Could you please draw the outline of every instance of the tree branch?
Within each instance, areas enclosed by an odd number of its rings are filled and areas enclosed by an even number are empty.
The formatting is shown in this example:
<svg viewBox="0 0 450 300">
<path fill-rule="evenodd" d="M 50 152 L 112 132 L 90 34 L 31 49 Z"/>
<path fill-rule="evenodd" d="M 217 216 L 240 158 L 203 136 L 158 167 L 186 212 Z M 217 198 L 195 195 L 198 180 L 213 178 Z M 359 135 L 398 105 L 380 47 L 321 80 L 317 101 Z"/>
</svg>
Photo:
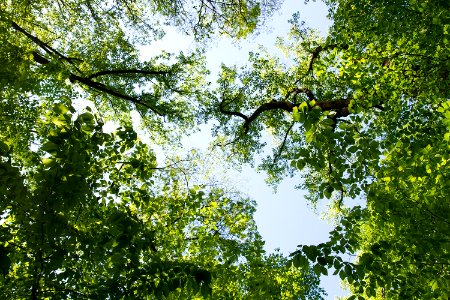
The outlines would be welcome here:
<svg viewBox="0 0 450 300">
<path fill-rule="evenodd" d="M 35 36 L 31 34 L 21 27 L 16 23 L 13 21 L 11 21 L 12 27 L 19 32 L 23 34 L 37 45 L 47 53 L 52 56 L 56 56 L 61 59 L 65 60 L 71 64 L 73 64 L 74 59 L 75 60 L 82 61 L 81 59 L 68 57 L 59 52 L 55 49 Z M 38 52 L 33 52 L 33 56 L 35 59 L 35 53 L 37 53 Z"/>
<path fill-rule="evenodd" d="M 279 149 L 277 154 L 275 155 L 273 160 L 272 165 L 273 166 L 281 155 L 287 140 L 289 133 L 293 127 L 295 123 L 293 122 L 289 127 L 285 134 L 283 141 Z"/>
<path fill-rule="evenodd" d="M 150 72 L 154 73 L 159 71 L 130 70 L 117 70 L 115 71 L 104 71 L 96 73 L 86 78 L 70 73 L 69 80 L 73 82 L 77 81 L 89 87 L 94 89 L 122 99 L 127 100 L 137 105 L 140 105 L 150 109 L 150 110 L 161 116 L 163 115 L 155 109 L 139 99 L 135 97 L 128 96 L 113 90 L 105 85 L 101 83 L 94 81 L 91 79 L 102 75 L 113 74 L 133 73 L 136 74 L 150 74 Z M 34 59 L 37 63 L 44 64 L 48 64 L 50 61 L 38 53 L 34 51 L 32 54 Z M 160 74 L 165 74 L 164 72 Z"/>
<path fill-rule="evenodd" d="M 158 111 L 154 108 L 146 103 L 135 97 L 123 94 L 119 92 L 115 91 L 101 83 L 96 82 L 88 78 L 82 77 L 71 73 L 69 77 L 70 82 L 75 82 L 77 81 L 91 88 L 105 93 L 131 102 L 135 104 L 136 105 L 140 105 L 145 107 L 149 109 L 155 113 L 161 116 L 163 116 L 163 114 Z"/>
<path fill-rule="evenodd" d="M 263 104 L 257 108 L 251 116 L 247 118 L 244 124 L 245 133 L 247 133 L 249 129 L 250 124 L 264 112 L 271 110 L 275 110 L 280 109 L 291 113 L 294 107 L 300 105 L 300 103 L 294 103 L 287 101 L 281 101 L 271 100 L 273 101 Z M 327 101 L 317 102 L 312 106 L 308 104 L 308 111 L 316 107 L 320 107 L 324 111 L 336 111 L 337 115 L 339 114 L 339 117 L 343 117 L 349 115 L 348 106 L 351 100 L 347 99 L 339 99 Z"/>
<path fill-rule="evenodd" d="M 240 112 L 226 110 L 224 107 L 225 105 L 225 100 L 223 97 L 223 99 L 219 105 L 219 108 L 220 112 L 226 115 L 235 116 L 239 117 L 245 120 L 246 123 L 248 121 L 248 117 Z"/>
<path fill-rule="evenodd" d="M 272 110 L 282 110 L 291 113 L 294 107 L 300 105 L 300 103 L 296 103 L 289 101 L 283 101 L 271 100 L 270 102 L 262 104 L 249 116 L 237 111 L 232 111 L 224 109 L 225 103 L 225 99 L 223 99 L 219 105 L 220 112 L 226 115 L 241 117 L 244 121 L 243 128 L 244 126 L 244 134 L 248 133 L 251 123 L 256 119 L 264 112 Z M 349 113 L 348 107 L 350 103 L 350 99 L 338 99 L 334 100 L 317 102 L 313 105 L 308 104 L 308 110 L 312 109 L 315 107 L 320 107 L 324 111 L 336 111 L 336 117 L 344 117 L 350 114 Z M 310 101 L 315 100 L 315 96 L 309 89 L 303 88 L 296 88 L 287 93 L 285 99 L 289 98 L 293 93 L 295 100 L 297 94 L 304 93 Z"/>
<path fill-rule="evenodd" d="M 50 55 L 54 55 L 55 54 L 54 49 L 53 49 L 47 44 L 38 38 L 29 33 L 13 21 L 11 21 L 12 27 L 23 34 L 31 40 L 46 52 Z"/>
<path fill-rule="evenodd" d="M 108 70 L 97 72 L 87 77 L 87 79 L 91 79 L 102 76 L 107 75 L 119 75 L 129 74 L 150 75 L 164 75 L 172 73 L 170 71 L 152 70 L 129 69 L 120 69 L 118 70 Z"/>
<path fill-rule="evenodd" d="M 76 81 L 96 90 L 131 102 L 137 105 L 143 106 L 149 109 L 159 115 L 164 115 L 153 107 L 144 102 L 138 98 L 123 94 L 112 89 L 101 83 L 91 80 L 94 78 L 106 75 L 138 74 L 145 75 L 160 75 L 169 74 L 171 71 L 146 70 L 130 69 L 123 69 L 119 70 L 107 70 L 98 72 L 93 74 L 88 77 L 84 77 L 71 73 L 70 72 L 69 79 L 72 83 Z M 11 23 L 13 28 L 27 37 L 52 57 L 56 57 L 67 61 L 72 64 L 74 60 L 82 60 L 79 59 L 67 57 L 62 54 L 35 36 L 29 33 L 13 21 Z M 51 61 L 41 55 L 37 51 L 33 51 L 32 53 L 34 61 L 40 64 L 47 64 Z"/>
<path fill-rule="evenodd" d="M 348 45 L 329 44 L 330 45 L 320 46 L 316 47 L 311 53 L 312 55 L 311 60 L 310 60 L 307 72 L 307 74 L 311 72 L 313 69 L 313 65 L 315 60 L 319 58 L 321 53 L 324 51 L 331 50 L 340 47 L 342 47 L 343 50 L 347 50 L 348 49 Z"/>
</svg>

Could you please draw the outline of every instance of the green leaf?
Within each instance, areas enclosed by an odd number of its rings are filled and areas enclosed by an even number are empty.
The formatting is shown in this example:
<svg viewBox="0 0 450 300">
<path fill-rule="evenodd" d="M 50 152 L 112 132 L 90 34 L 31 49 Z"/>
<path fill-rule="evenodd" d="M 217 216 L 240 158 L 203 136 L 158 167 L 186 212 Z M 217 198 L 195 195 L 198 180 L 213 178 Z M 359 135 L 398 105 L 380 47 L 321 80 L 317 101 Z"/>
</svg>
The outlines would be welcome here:
<svg viewBox="0 0 450 300">
<path fill-rule="evenodd" d="M 305 168 L 306 164 L 306 160 L 304 159 L 300 159 L 296 161 L 296 165 L 297 169 L 301 170 Z"/>
<path fill-rule="evenodd" d="M 317 259 L 318 264 L 322 266 L 326 266 L 327 265 L 327 261 L 326 261 L 325 257 L 319 256 Z"/>
<path fill-rule="evenodd" d="M 89 113 L 90 112 L 86 112 L 84 113 L 79 115 L 77 119 L 79 122 L 89 124 L 94 124 L 95 121 L 94 118 L 93 114 Z"/>
<path fill-rule="evenodd" d="M 52 142 L 48 142 L 44 144 L 43 144 L 41 148 L 41 150 L 49 153 L 52 154 L 56 153 L 59 148 L 60 147 L 56 144 Z"/>
<path fill-rule="evenodd" d="M 346 264 L 344 268 L 345 274 L 348 276 L 346 277 L 351 277 L 353 275 L 352 268 L 349 264 Z"/>
<path fill-rule="evenodd" d="M 322 122 L 324 124 L 330 126 L 334 125 L 334 121 L 333 120 L 329 118 L 325 118 Z"/>
<path fill-rule="evenodd" d="M 327 199 L 330 199 L 334 190 L 332 186 L 328 186 L 324 191 L 324 194 Z"/>
<path fill-rule="evenodd" d="M 57 115 L 59 115 L 67 113 L 69 110 L 69 108 L 63 104 L 61 103 L 57 103 L 59 104 L 55 104 L 53 110 Z"/>
<path fill-rule="evenodd" d="M 320 265 L 316 264 L 315 266 L 314 264 L 313 271 L 317 276 L 320 276 L 322 273 L 322 267 Z"/>
<path fill-rule="evenodd" d="M 305 254 L 309 260 L 314 261 L 315 261 L 318 255 L 319 255 L 319 251 L 316 246 L 303 246 L 302 248 L 302 252 L 305 253 Z"/>
<path fill-rule="evenodd" d="M 300 254 L 298 254 L 293 257 L 292 261 L 295 267 L 300 268 L 307 268 L 309 264 L 307 258 Z"/>
<path fill-rule="evenodd" d="M 201 294 L 204 298 L 208 298 L 212 293 L 212 288 L 205 284 L 202 284 L 200 290 Z"/>
<path fill-rule="evenodd" d="M 339 271 L 339 277 L 342 279 L 340 280 L 345 280 L 347 277 L 347 275 L 345 271 L 344 270 L 340 270 L 342 271 Z"/>
<path fill-rule="evenodd" d="M 50 168 L 56 165 L 56 160 L 52 158 L 42 158 L 42 162 L 46 167 Z"/>
<path fill-rule="evenodd" d="M 302 102 L 299 106 L 298 108 L 299 110 L 300 111 L 304 113 L 308 111 L 308 103 L 306 102 Z"/>
</svg>

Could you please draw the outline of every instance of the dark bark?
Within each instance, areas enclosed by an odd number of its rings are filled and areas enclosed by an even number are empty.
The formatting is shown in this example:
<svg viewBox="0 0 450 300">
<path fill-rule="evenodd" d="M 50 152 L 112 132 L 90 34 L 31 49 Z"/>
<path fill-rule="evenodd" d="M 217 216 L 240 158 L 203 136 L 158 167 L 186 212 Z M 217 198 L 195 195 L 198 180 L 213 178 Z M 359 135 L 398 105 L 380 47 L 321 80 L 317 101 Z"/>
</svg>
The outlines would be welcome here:
<svg viewBox="0 0 450 300">
<path fill-rule="evenodd" d="M 241 117 L 244 121 L 244 133 L 248 133 L 251 123 L 256 119 L 263 113 L 267 111 L 276 110 L 283 110 L 291 113 L 294 107 L 299 105 L 302 103 L 295 103 L 288 101 L 279 101 L 273 100 L 259 106 L 249 117 L 240 112 L 226 110 L 224 107 L 226 102 L 222 101 L 219 106 L 220 112 L 227 115 Z M 315 107 L 320 107 L 324 111 L 335 111 L 337 117 L 344 117 L 349 115 L 348 106 L 350 102 L 350 99 L 335 99 L 337 100 L 321 101 L 316 102 L 313 106 L 308 104 L 308 110 L 312 109 Z M 311 91 L 307 89 L 297 89 L 297 91 L 300 91 L 306 94 L 309 98 L 314 96 Z"/>
<path fill-rule="evenodd" d="M 319 46 L 314 49 L 311 53 L 312 55 L 307 72 L 308 73 L 312 71 L 313 69 L 314 61 L 319 58 L 322 52 L 325 51 L 332 50 L 336 48 L 342 48 L 340 49 L 346 50 L 348 49 L 348 45 L 328 44 L 330 45 Z"/>
<path fill-rule="evenodd" d="M 114 89 L 91 79 L 105 75 L 119 75 L 128 74 L 151 75 L 162 75 L 169 74 L 170 71 L 149 70 L 129 69 L 122 69 L 120 70 L 106 70 L 97 72 L 87 77 L 80 76 L 70 72 L 69 79 L 72 83 L 78 82 L 90 88 L 124 100 L 129 101 L 136 105 L 140 105 L 149 109 L 162 117 L 162 115 L 158 110 L 139 99 L 139 98 L 127 95 L 114 90 Z M 21 27 L 16 23 L 12 21 L 11 23 L 13 28 L 27 37 L 43 50 L 50 56 L 59 59 L 64 60 L 72 64 L 75 59 L 81 61 L 80 59 L 67 57 L 51 47 L 51 46 L 44 42 Z M 37 51 L 33 51 L 32 53 L 34 61 L 44 65 L 50 63 L 50 60 L 41 55 Z"/>
<path fill-rule="evenodd" d="M 154 70 L 150 70 L 130 69 L 122 69 L 120 70 L 107 70 L 94 73 L 87 77 L 87 79 L 91 79 L 102 76 L 107 75 L 120 75 L 129 74 L 134 75 L 132 74 L 145 75 L 166 75 L 171 73 L 171 71 Z"/>
<path fill-rule="evenodd" d="M 69 80 L 72 82 L 78 82 L 83 84 L 91 88 L 105 93 L 109 95 L 117 97 L 131 102 L 136 105 L 140 105 L 149 109 L 158 115 L 162 116 L 162 114 L 153 107 L 135 97 L 134 97 L 120 93 L 101 83 L 96 82 L 88 78 L 82 77 L 74 74 L 70 74 Z"/>
</svg>

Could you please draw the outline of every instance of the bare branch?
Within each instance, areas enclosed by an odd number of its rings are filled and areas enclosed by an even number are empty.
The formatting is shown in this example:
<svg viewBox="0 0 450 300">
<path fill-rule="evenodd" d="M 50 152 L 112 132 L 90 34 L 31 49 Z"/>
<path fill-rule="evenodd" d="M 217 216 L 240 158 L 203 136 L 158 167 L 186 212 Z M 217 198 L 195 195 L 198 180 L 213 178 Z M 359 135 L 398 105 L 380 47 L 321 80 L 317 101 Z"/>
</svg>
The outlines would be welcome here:
<svg viewBox="0 0 450 300">
<path fill-rule="evenodd" d="M 293 121 L 292 123 L 289 127 L 285 134 L 283 141 L 278 151 L 278 152 L 274 157 L 272 164 L 272 166 L 274 165 L 281 155 L 286 143 L 287 139 L 288 136 L 295 123 Z"/>
</svg>

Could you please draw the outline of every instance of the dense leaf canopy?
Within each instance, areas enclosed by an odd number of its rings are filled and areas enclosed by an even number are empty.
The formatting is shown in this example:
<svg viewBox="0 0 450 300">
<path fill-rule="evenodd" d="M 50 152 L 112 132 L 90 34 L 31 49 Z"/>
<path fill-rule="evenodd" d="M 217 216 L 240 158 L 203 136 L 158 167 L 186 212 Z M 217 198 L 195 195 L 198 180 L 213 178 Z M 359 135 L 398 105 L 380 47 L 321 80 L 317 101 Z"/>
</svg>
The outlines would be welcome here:
<svg viewBox="0 0 450 300">
<path fill-rule="evenodd" d="M 288 58 L 282 60 L 264 50 L 250 54 L 247 67 L 223 66 L 216 85 L 206 83 L 207 70 L 202 50 L 178 54 L 154 53 L 144 62 L 139 48 L 162 38 L 164 25 L 175 25 L 201 42 L 220 34 L 242 39 L 256 29 L 279 5 L 279 1 L 133 1 L 58 0 L 0 2 L 0 86 L 0 288 L 7 299 L 321 299 L 318 276 L 333 271 L 350 287 L 351 299 L 448 299 L 450 295 L 450 168 L 450 26 L 449 3 L 439 0 L 417 1 L 328 0 L 329 16 L 334 22 L 327 36 L 322 38 L 302 23 L 299 14 L 293 14 L 290 34 L 277 43 Z M 264 159 L 260 167 L 268 172 L 268 181 L 274 185 L 287 176 L 296 176 L 313 204 L 327 199 L 336 225 L 328 241 L 317 245 L 301 245 L 288 259 L 279 253 L 265 254 L 253 217 L 256 203 L 225 185 L 198 179 L 204 154 L 193 152 L 171 156 L 167 151 L 165 164 L 158 164 L 153 146 L 174 147 L 182 136 L 209 120 L 214 122 L 215 146 L 234 164 L 250 162 L 264 149 L 266 132 L 276 141 L 272 154 Z M 135 110 L 142 116 L 142 126 L 154 144 L 142 143 L 129 114 Z M 110 133 L 103 124 L 113 119 L 119 128 Z"/>
<path fill-rule="evenodd" d="M 170 165 L 157 168 L 154 153 L 138 139 L 132 128 L 120 128 L 113 134 L 103 132 L 103 122 L 89 111 L 74 116 L 74 108 L 58 104 L 48 112 L 35 128 L 35 137 L 31 142 L 40 145 L 23 151 L 20 159 L 12 155 L 15 145 L 11 139 L 2 142 L 2 190 L 1 207 L 2 211 L 1 284 L 7 299 L 76 298 L 88 298 L 141 299 L 147 297 L 191 298 L 197 295 L 228 298 L 281 297 L 285 295 L 319 295 L 313 290 L 318 282 L 316 277 L 304 271 L 289 267 L 286 259 L 279 255 L 263 256 L 262 243 L 252 220 L 254 205 L 247 199 L 229 194 L 218 188 L 189 186 L 189 172 L 193 172 L 195 159 L 173 161 Z"/>
<path fill-rule="evenodd" d="M 220 80 L 220 85 L 211 102 L 216 103 L 214 112 L 220 122 L 217 131 L 229 139 L 230 149 L 246 160 L 251 160 L 255 152 L 262 151 L 262 131 L 267 128 L 280 143 L 261 166 L 269 172 L 271 182 L 277 182 L 288 174 L 300 173 L 304 179 L 298 183 L 310 192 L 309 197 L 314 203 L 326 197 L 332 201 L 339 225 L 331 234 L 329 242 L 315 246 L 303 246 L 292 256 L 296 265 L 305 266 L 309 258 L 317 272 L 326 274 L 329 267 L 350 284 L 354 297 L 371 297 L 383 299 L 447 299 L 450 292 L 449 185 L 449 140 L 450 32 L 449 5 L 443 1 L 328 1 L 334 23 L 327 38 L 318 38 L 294 16 L 291 37 L 279 45 L 294 62 L 288 66 L 267 54 L 253 53 L 249 58 L 250 66 L 240 69 L 224 66 Z M 345 262 L 343 253 L 358 255 L 356 262 Z M 353 207 L 351 199 L 365 199 L 366 205 Z"/>
<path fill-rule="evenodd" d="M 164 165 L 157 165 L 152 146 L 141 142 L 133 128 L 129 112 L 136 111 L 141 114 L 144 126 L 155 143 L 176 143 L 183 132 L 192 130 L 194 120 L 200 120 L 194 109 L 205 92 L 203 78 L 206 73 L 200 52 L 174 55 L 163 52 L 146 61 L 141 61 L 139 47 L 161 38 L 163 32 L 159 22 L 173 24 L 193 33 L 199 40 L 216 31 L 239 38 L 254 30 L 258 22 L 275 8 L 276 3 L 261 3 L 249 1 L 199 2 L 193 9 L 190 2 L 86 1 L 26 1 L 0 4 L 0 19 L 2 47 L 1 92 L 0 191 L 1 230 L 0 239 L 0 284 L 3 297 L 7 299 L 222 299 L 318 299 L 322 293 L 317 276 L 307 268 L 297 270 L 280 253 L 266 254 L 253 220 L 255 203 L 235 191 L 197 180 L 201 156 L 195 152 L 174 157 L 167 154 Z M 110 133 L 104 125 L 106 120 L 113 120 L 119 127 Z"/>
</svg>

